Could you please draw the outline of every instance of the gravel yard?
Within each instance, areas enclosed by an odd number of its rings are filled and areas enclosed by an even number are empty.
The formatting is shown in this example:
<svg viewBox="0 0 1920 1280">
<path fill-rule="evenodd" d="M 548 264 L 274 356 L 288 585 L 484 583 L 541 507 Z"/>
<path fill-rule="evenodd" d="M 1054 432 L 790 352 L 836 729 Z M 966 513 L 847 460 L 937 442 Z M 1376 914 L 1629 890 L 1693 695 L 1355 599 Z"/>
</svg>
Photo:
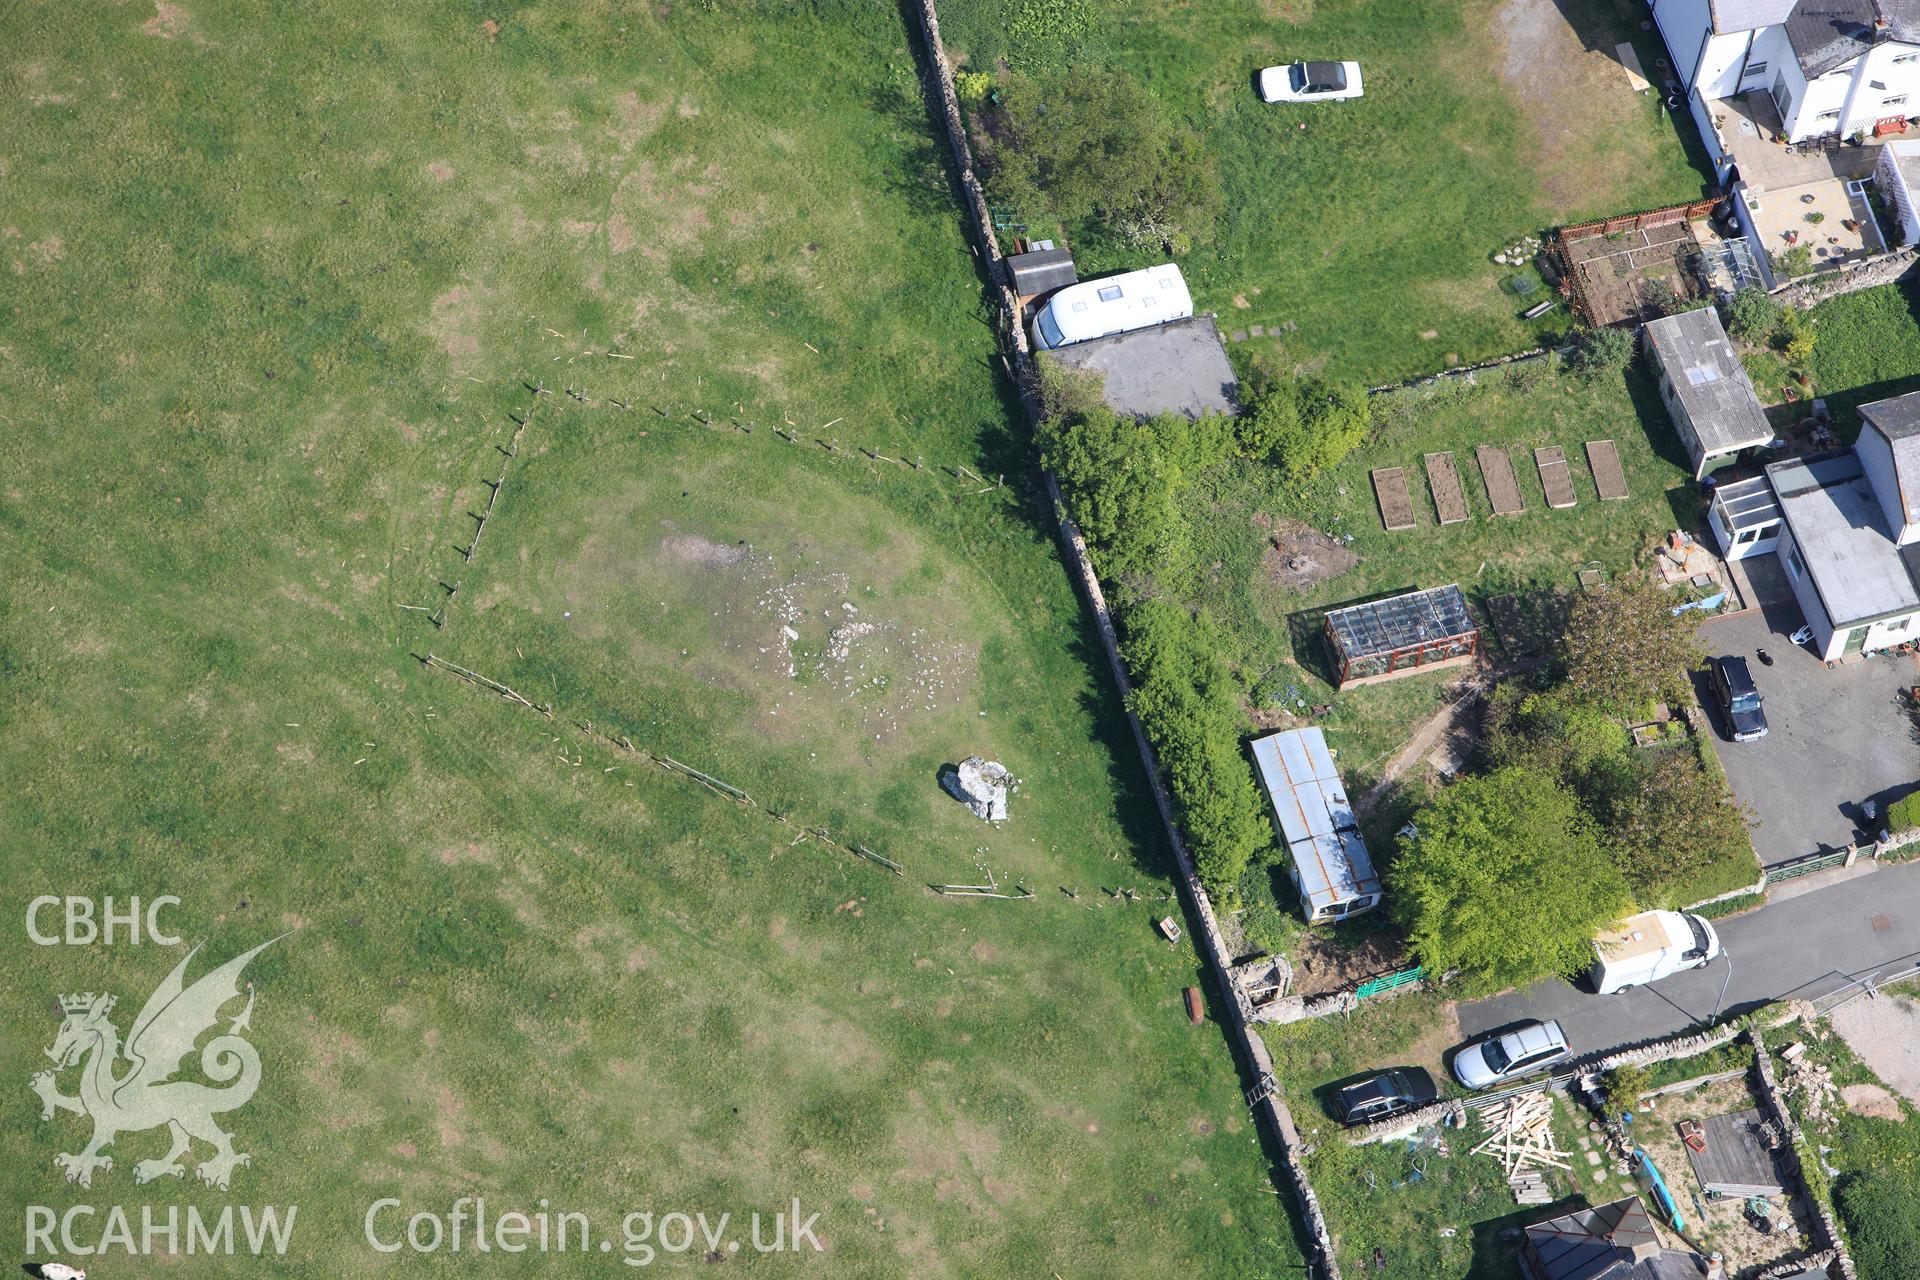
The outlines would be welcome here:
<svg viewBox="0 0 1920 1280">
<path fill-rule="evenodd" d="M 1829 1018 L 1831 1026 L 1882 1081 L 1916 1104 L 1920 1104 L 1920 1002 L 1905 996 L 1885 994 L 1876 997 L 1859 999 L 1836 1010 Z"/>
</svg>

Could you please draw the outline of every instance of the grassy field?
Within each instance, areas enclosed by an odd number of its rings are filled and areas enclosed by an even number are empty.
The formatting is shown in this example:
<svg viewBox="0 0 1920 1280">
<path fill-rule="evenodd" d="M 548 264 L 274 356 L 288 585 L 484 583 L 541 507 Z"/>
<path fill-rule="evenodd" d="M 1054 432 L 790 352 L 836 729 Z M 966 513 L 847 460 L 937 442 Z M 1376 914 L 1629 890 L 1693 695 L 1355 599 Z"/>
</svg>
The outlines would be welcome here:
<svg viewBox="0 0 1920 1280">
<path fill-rule="evenodd" d="M 121 1031 L 180 954 L 164 948 L 45 948 L 7 937 L 5 1195 L 11 1204 L 300 1205 L 285 1275 L 368 1274 L 405 1265 L 362 1244 L 361 1217 L 379 1196 L 444 1215 L 457 1196 L 580 1210 L 618 1247 L 622 1213 L 816 1211 L 829 1257 L 755 1262 L 840 1275 L 1242 1275 L 1289 1269 L 1299 1258 L 1217 1028 L 1187 1025 L 1180 988 L 1200 981 L 1194 954 L 1153 934 L 1168 888 L 1151 814 L 1089 631 L 1049 539 L 897 12 L 888 6 L 275 10 L 167 4 L 16 8 L 0 122 L 0 222 L 11 272 L 0 339 L 0 757 L 3 870 L 18 895 L 179 896 L 174 931 L 208 945 L 193 973 L 290 929 L 252 968 L 261 1092 L 225 1121 L 254 1158 L 224 1194 L 187 1181 L 134 1186 L 132 1164 L 163 1152 L 163 1134 L 125 1134 L 90 1190 L 63 1183 L 51 1159 L 85 1140 L 78 1117 L 42 1122 L 24 1084 L 59 1029 L 53 992 L 113 991 Z M 990 831 L 939 794 L 938 766 L 981 751 L 1023 779 L 1008 827 Z M 583 724 L 706 769 L 754 795 L 752 811 L 595 740 Z M 551 719 L 420 665 L 429 650 L 553 706 Z M 1038 895 L 1024 902 L 938 899 L 925 883 L 978 880 L 981 867 Z M 906 864 L 895 876 L 767 819 L 772 808 Z M 555 1263 L 443 1252 L 423 1261 L 443 1274 Z M 507 481 L 472 562 L 461 555 L 502 471 Z M 990 494 L 942 466 L 1009 478 Z"/>
<path fill-rule="evenodd" d="M 1826 1105 L 1824 1122 L 1808 1116 L 1802 1094 L 1789 1091 L 1788 1098 L 1810 1144 L 1819 1147 L 1821 1163 L 1836 1174 L 1818 1177 L 1829 1202 L 1840 1192 L 1838 1214 L 1844 1232 L 1851 1234 L 1875 1225 L 1849 1216 L 1844 1193 L 1849 1183 L 1871 1174 L 1883 1175 L 1911 1194 L 1920 1193 L 1920 1107 L 1888 1088 L 1837 1033 L 1824 1026 L 1814 1032 L 1793 1037 L 1807 1044 L 1811 1057 L 1829 1069 L 1833 1082 L 1843 1090 L 1867 1090 L 1868 1096 L 1854 1105 L 1838 1099 Z M 1862 1280 L 1899 1280 L 1899 1265 L 1861 1266 Z M 1785 1041 L 1773 1047 L 1776 1071 L 1785 1070 L 1777 1056 Z"/>
<path fill-rule="evenodd" d="M 1836 298 L 1817 306 L 1812 313 L 1816 342 L 1812 363 L 1815 394 L 1825 399 L 1843 436 L 1850 439 L 1858 427 L 1857 406 L 1920 389 L 1920 319 L 1916 319 L 1917 297 L 1912 287 L 1888 285 Z"/>
<path fill-rule="evenodd" d="M 1411 0 L 1235 0 L 1221 4 L 1037 5 L 1030 0 L 962 0 L 942 6 L 945 39 L 978 67 L 1004 56 L 1019 66 L 1063 61 L 1089 70 L 1116 67 L 1144 80 L 1172 114 L 1202 131 L 1221 176 L 1224 211 L 1182 262 L 1201 306 L 1220 313 L 1223 329 L 1248 333 L 1258 324 L 1284 361 L 1376 382 L 1520 349 L 1569 324 L 1563 310 L 1532 323 L 1519 318 L 1528 305 L 1502 285 L 1517 269 L 1494 262 L 1493 254 L 1552 225 L 1700 198 L 1705 178 L 1691 124 L 1665 117 L 1651 95 L 1634 95 L 1611 50 L 1630 40 L 1646 68 L 1665 55 L 1657 35 L 1638 31 L 1644 11 L 1625 0 L 1467 0 L 1438 6 Z M 1251 87 L 1260 66 L 1304 58 L 1352 59 L 1361 62 L 1366 96 L 1355 103 L 1306 106 L 1262 104 Z M 1140 265 L 1139 254 L 1078 236 L 1081 272 Z M 1047 11 L 1072 37 L 1032 45 L 1006 35 L 1010 25 Z"/>
</svg>

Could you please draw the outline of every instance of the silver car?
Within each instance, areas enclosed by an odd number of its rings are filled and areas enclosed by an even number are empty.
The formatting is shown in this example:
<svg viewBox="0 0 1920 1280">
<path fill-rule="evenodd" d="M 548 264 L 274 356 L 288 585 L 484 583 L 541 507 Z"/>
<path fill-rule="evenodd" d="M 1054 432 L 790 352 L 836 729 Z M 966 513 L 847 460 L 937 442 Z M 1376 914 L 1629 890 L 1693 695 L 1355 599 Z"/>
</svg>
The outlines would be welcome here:
<svg viewBox="0 0 1920 1280">
<path fill-rule="evenodd" d="M 1533 1021 L 1501 1034 L 1467 1045 L 1456 1054 L 1452 1068 L 1455 1077 L 1466 1088 L 1478 1090 L 1544 1069 L 1571 1056 L 1573 1051 L 1558 1021 Z"/>
</svg>

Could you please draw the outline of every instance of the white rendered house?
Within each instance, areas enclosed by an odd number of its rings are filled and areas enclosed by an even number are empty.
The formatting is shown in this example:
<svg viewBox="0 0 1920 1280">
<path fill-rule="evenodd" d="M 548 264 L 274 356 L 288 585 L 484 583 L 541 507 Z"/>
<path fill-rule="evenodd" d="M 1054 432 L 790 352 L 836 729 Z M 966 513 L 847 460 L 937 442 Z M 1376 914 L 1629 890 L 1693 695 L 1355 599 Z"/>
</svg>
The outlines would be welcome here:
<svg viewBox="0 0 1920 1280">
<path fill-rule="evenodd" d="M 1825 136 L 1871 135 L 1877 125 L 1920 115 L 1920 0 L 1653 0 L 1653 11 L 1684 89 L 1709 102 L 1758 91 L 1770 96 L 1787 140 L 1794 143 Z"/>
</svg>

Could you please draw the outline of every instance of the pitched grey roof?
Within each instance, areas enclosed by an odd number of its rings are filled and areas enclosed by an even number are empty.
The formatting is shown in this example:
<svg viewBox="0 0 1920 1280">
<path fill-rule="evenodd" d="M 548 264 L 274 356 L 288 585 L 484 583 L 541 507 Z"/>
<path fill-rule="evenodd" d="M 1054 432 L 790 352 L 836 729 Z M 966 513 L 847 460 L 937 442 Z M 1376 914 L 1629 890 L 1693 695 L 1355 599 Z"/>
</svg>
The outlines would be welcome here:
<svg viewBox="0 0 1920 1280">
<path fill-rule="evenodd" d="M 1787 35 L 1804 74 L 1810 79 L 1846 64 L 1879 42 L 1920 43 L 1920 0 L 1800 0 L 1785 23 Z M 1884 17 L 1888 27 L 1876 31 L 1875 22 Z"/>
<path fill-rule="evenodd" d="M 1920 391 L 1862 405 L 1859 411 L 1864 418 L 1871 422 L 1891 441 L 1895 441 L 1920 436 Z"/>
<path fill-rule="evenodd" d="M 1897 493 L 1892 495 L 1895 505 L 1902 508 L 1907 523 L 1920 523 L 1920 391 L 1862 406 L 1860 410 L 1863 420 L 1887 439 L 1894 462 Z"/>
<path fill-rule="evenodd" d="M 1708 307 L 1650 321 L 1644 328 L 1647 342 L 1656 355 L 1688 417 L 1704 456 L 1712 456 L 1769 442 L 1774 434 L 1714 308 Z"/>
<path fill-rule="evenodd" d="M 1598 1207 L 1583 1209 L 1526 1227 L 1523 1259 L 1533 1280 L 1611 1280 L 1628 1275 L 1638 1256 L 1657 1248 L 1658 1242 L 1650 1217 L 1638 1197 L 1630 1197 Z"/>
<path fill-rule="evenodd" d="M 1711 11 L 1714 31 L 1719 34 L 1736 33 L 1779 25 L 1788 21 L 1797 0 L 1712 0 Z"/>
<path fill-rule="evenodd" d="M 1846 449 L 1773 464 L 1766 470 L 1817 594 L 1835 629 L 1920 610 L 1920 585 L 1916 585 L 1913 558 L 1903 555 L 1887 526 L 1883 510 L 1856 453 Z"/>
</svg>

